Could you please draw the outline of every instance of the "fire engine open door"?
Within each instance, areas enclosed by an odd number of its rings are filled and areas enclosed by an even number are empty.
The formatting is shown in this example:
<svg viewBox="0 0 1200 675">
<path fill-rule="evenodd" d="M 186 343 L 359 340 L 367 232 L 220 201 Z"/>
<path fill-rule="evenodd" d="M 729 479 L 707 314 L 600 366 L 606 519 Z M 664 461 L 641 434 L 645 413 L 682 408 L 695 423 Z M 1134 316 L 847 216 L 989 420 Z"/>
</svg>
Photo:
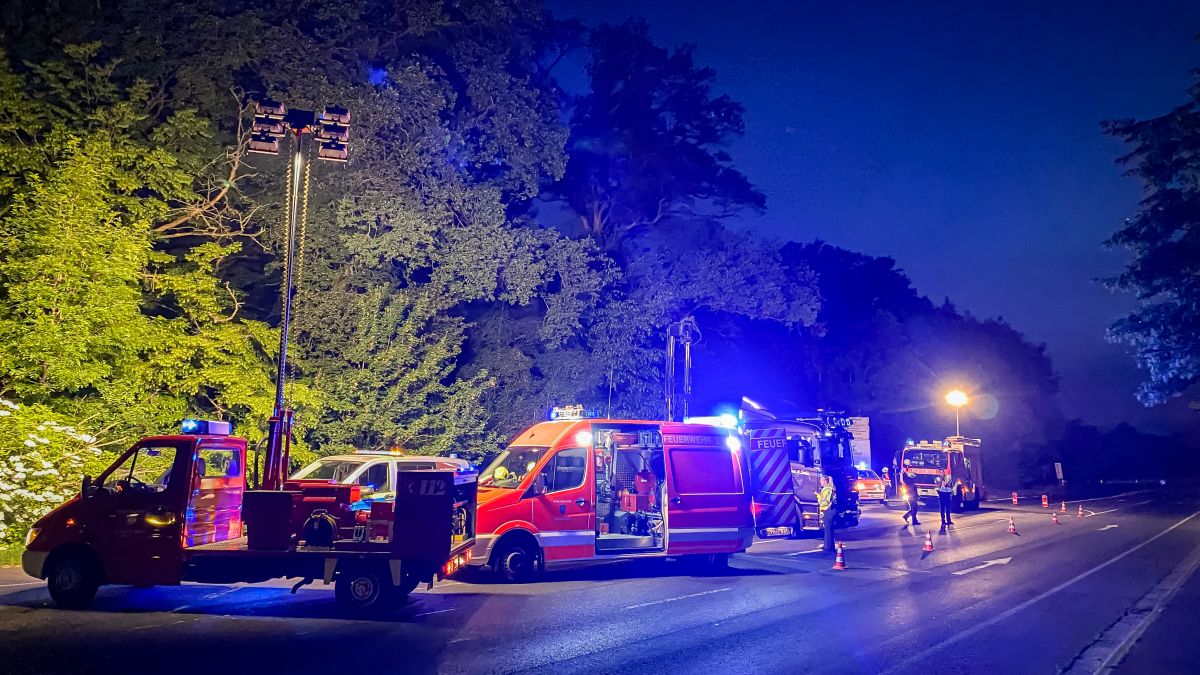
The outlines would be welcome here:
<svg viewBox="0 0 1200 675">
<path fill-rule="evenodd" d="M 667 554 L 695 554 L 728 553 L 744 550 L 752 537 L 753 527 L 747 483 L 748 476 L 739 451 L 730 447 L 730 434 L 708 429 L 699 432 L 695 425 L 665 423 L 662 427 L 663 445 L 667 478 Z"/>
<path fill-rule="evenodd" d="M 756 527 L 760 532 L 772 528 L 791 528 L 797 526 L 798 518 L 790 457 L 787 446 L 786 431 L 781 428 L 751 430 L 747 455 L 752 490 L 752 510 Z"/>
</svg>

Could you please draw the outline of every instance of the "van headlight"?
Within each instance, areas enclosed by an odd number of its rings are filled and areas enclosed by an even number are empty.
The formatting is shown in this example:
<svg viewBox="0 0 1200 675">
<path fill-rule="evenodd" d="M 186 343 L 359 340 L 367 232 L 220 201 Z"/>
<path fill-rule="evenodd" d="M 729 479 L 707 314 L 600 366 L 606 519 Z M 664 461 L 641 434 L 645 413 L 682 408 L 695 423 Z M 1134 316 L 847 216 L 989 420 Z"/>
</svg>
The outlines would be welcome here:
<svg viewBox="0 0 1200 675">
<path fill-rule="evenodd" d="M 27 548 L 37 537 L 41 533 L 41 528 L 33 527 L 28 532 L 24 544 Z"/>
</svg>

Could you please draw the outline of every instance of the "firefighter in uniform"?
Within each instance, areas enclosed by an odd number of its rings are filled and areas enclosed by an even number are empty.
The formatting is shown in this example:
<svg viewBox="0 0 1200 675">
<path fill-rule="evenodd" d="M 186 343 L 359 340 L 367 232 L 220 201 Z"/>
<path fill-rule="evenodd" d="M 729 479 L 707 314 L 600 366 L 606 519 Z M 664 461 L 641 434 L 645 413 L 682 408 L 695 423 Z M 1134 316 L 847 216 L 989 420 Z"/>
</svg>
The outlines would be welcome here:
<svg viewBox="0 0 1200 675">
<path fill-rule="evenodd" d="M 836 515 L 836 511 L 833 507 L 835 500 L 835 492 L 832 479 L 827 475 L 822 475 L 820 489 L 815 493 L 817 498 L 820 517 L 823 526 L 824 538 L 822 550 L 826 552 L 834 552 L 834 522 Z"/>
</svg>

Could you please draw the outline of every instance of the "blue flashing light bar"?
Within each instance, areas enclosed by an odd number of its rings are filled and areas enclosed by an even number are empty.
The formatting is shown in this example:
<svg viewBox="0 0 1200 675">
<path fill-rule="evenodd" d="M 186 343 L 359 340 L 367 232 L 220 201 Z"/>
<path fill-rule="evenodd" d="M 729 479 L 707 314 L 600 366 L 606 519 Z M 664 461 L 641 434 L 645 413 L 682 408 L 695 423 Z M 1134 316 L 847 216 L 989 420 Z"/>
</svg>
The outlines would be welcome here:
<svg viewBox="0 0 1200 675">
<path fill-rule="evenodd" d="M 548 415 L 548 419 L 552 421 L 575 420 L 594 418 L 599 417 L 598 412 L 594 409 L 586 409 L 580 404 L 568 406 L 556 406 L 551 408 Z"/>
<path fill-rule="evenodd" d="M 188 435 L 231 435 L 232 431 L 232 424 L 226 421 L 191 419 L 184 419 L 181 425 L 181 433 Z"/>
</svg>

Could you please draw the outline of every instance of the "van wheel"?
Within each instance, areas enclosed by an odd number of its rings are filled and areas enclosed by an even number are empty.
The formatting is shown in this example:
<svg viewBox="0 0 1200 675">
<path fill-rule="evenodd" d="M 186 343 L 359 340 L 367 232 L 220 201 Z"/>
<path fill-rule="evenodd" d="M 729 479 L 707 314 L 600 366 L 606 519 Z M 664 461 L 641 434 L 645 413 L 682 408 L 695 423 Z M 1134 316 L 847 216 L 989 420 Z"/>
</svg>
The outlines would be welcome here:
<svg viewBox="0 0 1200 675">
<path fill-rule="evenodd" d="M 49 593 L 57 606 L 64 609 L 84 609 L 91 603 L 99 588 L 98 574 L 93 564 L 79 551 L 65 551 L 52 556 L 47 566 L 46 575 Z"/>
<path fill-rule="evenodd" d="M 335 583 L 335 599 L 344 608 L 357 611 L 372 611 L 386 609 L 391 605 L 396 595 L 393 591 L 390 572 L 386 566 L 353 565 L 344 570 L 339 570 Z"/>
<path fill-rule="evenodd" d="M 511 583 L 523 583 L 532 579 L 537 569 L 538 561 L 538 553 L 527 544 L 517 541 L 507 542 L 496 554 L 494 568 L 497 574 L 505 581 Z"/>
</svg>

